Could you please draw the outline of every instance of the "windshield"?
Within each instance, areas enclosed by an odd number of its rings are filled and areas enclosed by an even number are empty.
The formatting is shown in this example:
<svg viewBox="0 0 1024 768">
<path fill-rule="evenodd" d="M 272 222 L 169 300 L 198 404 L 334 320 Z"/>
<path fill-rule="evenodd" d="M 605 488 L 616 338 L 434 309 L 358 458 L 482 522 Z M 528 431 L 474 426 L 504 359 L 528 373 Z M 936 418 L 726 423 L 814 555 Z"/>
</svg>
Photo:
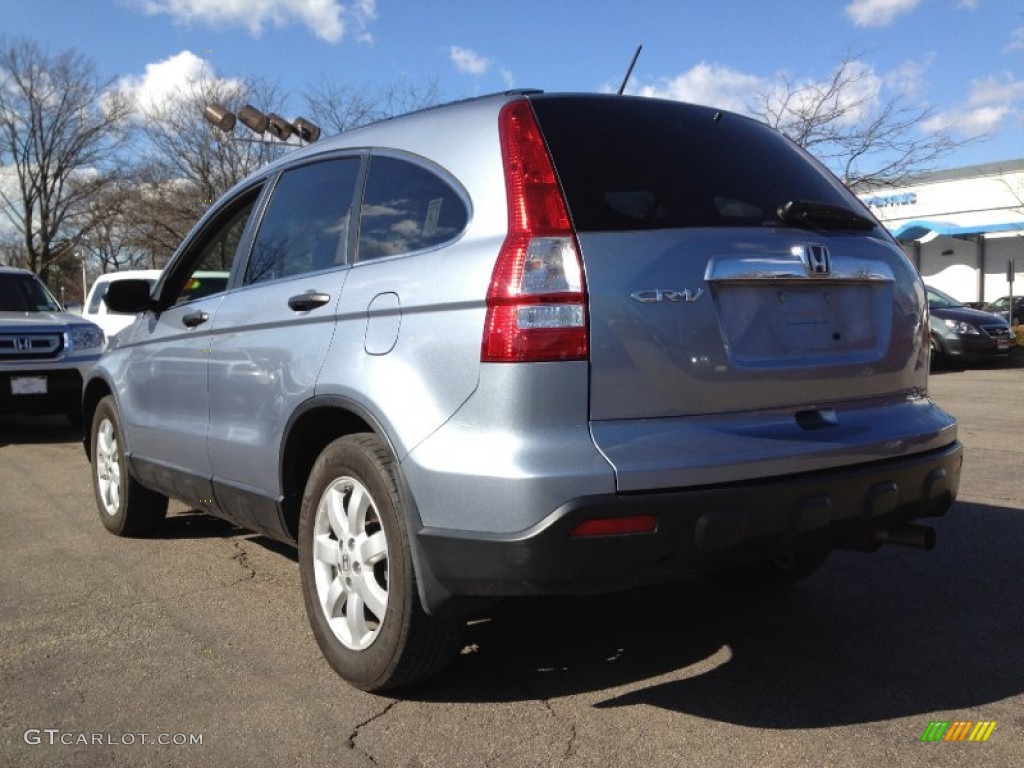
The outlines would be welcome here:
<svg viewBox="0 0 1024 768">
<path fill-rule="evenodd" d="M 59 305 L 39 279 L 32 274 L 16 273 L 14 274 L 0 274 L 0 311 L 29 312 L 40 312 L 61 311 Z"/>
<path fill-rule="evenodd" d="M 963 307 L 963 304 L 947 294 L 932 288 L 927 288 L 928 303 L 930 308 L 946 308 Z"/>
</svg>

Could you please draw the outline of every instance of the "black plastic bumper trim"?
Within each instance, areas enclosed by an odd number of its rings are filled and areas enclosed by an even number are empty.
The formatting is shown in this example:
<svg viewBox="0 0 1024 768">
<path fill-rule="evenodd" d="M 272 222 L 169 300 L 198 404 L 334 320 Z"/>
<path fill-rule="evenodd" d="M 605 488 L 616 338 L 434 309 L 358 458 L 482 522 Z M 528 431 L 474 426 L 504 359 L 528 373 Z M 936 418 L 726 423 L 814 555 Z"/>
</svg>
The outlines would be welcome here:
<svg viewBox="0 0 1024 768">
<path fill-rule="evenodd" d="M 734 484 L 655 492 L 586 496 L 567 502 L 530 530 L 502 535 L 431 528 L 421 528 L 417 539 L 436 579 L 455 595 L 583 594 L 609 591 L 803 550 L 863 539 L 864 535 L 924 516 L 945 514 L 957 496 L 962 456 L 961 444 L 956 442 L 936 451 L 839 469 Z M 653 533 L 597 537 L 571 538 L 568 533 L 585 519 L 655 513 L 659 524 Z"/>
</svg>

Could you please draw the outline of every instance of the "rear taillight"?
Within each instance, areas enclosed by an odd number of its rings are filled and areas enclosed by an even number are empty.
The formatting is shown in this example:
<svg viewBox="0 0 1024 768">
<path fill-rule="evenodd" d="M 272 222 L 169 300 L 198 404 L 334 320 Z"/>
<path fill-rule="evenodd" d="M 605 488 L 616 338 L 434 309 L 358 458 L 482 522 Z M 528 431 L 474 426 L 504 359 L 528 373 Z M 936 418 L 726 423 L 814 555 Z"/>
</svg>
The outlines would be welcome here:
<svg viewBox="0 0 1024 768">
<path fill-rule="evenodd" d="M 588 351 L 585 283 L 577 242 L 554 170 L 528 101 L 522 99 L 505 105 L 498 118 L 509 210 L 508 234 L 500 250 L 486 298 L 487 310 L 481 352 L 482 362 L 530 362 L 587 359 Z"/>
</svg>

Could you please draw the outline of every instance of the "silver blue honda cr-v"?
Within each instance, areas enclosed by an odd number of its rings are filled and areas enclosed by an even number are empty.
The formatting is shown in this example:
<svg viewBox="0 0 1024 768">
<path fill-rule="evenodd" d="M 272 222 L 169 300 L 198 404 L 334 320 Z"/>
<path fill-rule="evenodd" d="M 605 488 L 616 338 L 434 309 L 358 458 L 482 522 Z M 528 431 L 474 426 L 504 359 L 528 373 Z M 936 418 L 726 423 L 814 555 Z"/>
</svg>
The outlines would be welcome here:
<svg viewBox="0 0 1024 768">
<path fill-rule="evenodd" d="M 354 686 L 376 691 L 413 683 L 435 673 L 457 652 L 465 614 L 505 595 L 598 593 L 700 572 L 763 583 L 792 581 L 812 572 L 834 546 L 870 550 L 885 542 L 930 547 L 935 533 L 911 519 L 945 513 L 957 494 L 961 460 L 955 422 L 928 398 L 928 320 L 923 283 L 897 244 L 848 190 L 802 150 L 760 123 L 728 112 L 655 99 L 514 92 L 434 108 L 346 133 L 288 155 L 237 185 L 207 213 L 175 254 L 155 287 L 128 280 L 113 284 L 105 300 L 118 311 L 143 313 L 110 347 L 86 383 L 84 401 L 97 504 L 105 526 L 118 535 L 143 535 L 163 521 L 169 496 L 298 548 L 303 592 L 312 629 L 328 662 Z"/>
</svg>

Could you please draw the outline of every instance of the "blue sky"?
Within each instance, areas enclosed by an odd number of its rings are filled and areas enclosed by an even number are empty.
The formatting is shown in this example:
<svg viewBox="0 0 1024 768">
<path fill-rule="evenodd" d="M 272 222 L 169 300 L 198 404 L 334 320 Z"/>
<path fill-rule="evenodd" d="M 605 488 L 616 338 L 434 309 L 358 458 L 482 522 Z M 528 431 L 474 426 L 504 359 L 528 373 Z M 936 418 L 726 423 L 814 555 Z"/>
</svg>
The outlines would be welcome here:
<svg viewBox="0 0 1024 768">
<path fill-rule="evenodd" d="M 752 94 L 786 77 L 799 82 L 823 81 L 846 51 L 859 52 L 867 86 L 880 101 L 898 89 L 913 103 L 930 107 L 935 115 L 921 130 L 952 127 L 962 138 L 985 135 L 988 139 L 962 149 L 945 161 L 947 167 L 1024 157 L 1024 3 L 1001 0 L 676 0 L 471 1 L 319 0 L 10 0 L 0 5 L 0 34 L 32 37 L 52 52 L 73 47 L 93 58 L 103 75 L 148 98 L 158 98 L 198 68 L 207 67 L 220 78 L 264 75 L 295 95 L 324 76 L 343 84 L 372 91 L 401 81 L 414 85 L 436 79 L 443 97 L 453 99 L 515 87 L 584 91 L 616 89 L 637 44 L 645 46 L 628 90 L 742 110 Z M 277 110 L 291 118 L 299 112 L 300 100 Z"/>
</svg>

